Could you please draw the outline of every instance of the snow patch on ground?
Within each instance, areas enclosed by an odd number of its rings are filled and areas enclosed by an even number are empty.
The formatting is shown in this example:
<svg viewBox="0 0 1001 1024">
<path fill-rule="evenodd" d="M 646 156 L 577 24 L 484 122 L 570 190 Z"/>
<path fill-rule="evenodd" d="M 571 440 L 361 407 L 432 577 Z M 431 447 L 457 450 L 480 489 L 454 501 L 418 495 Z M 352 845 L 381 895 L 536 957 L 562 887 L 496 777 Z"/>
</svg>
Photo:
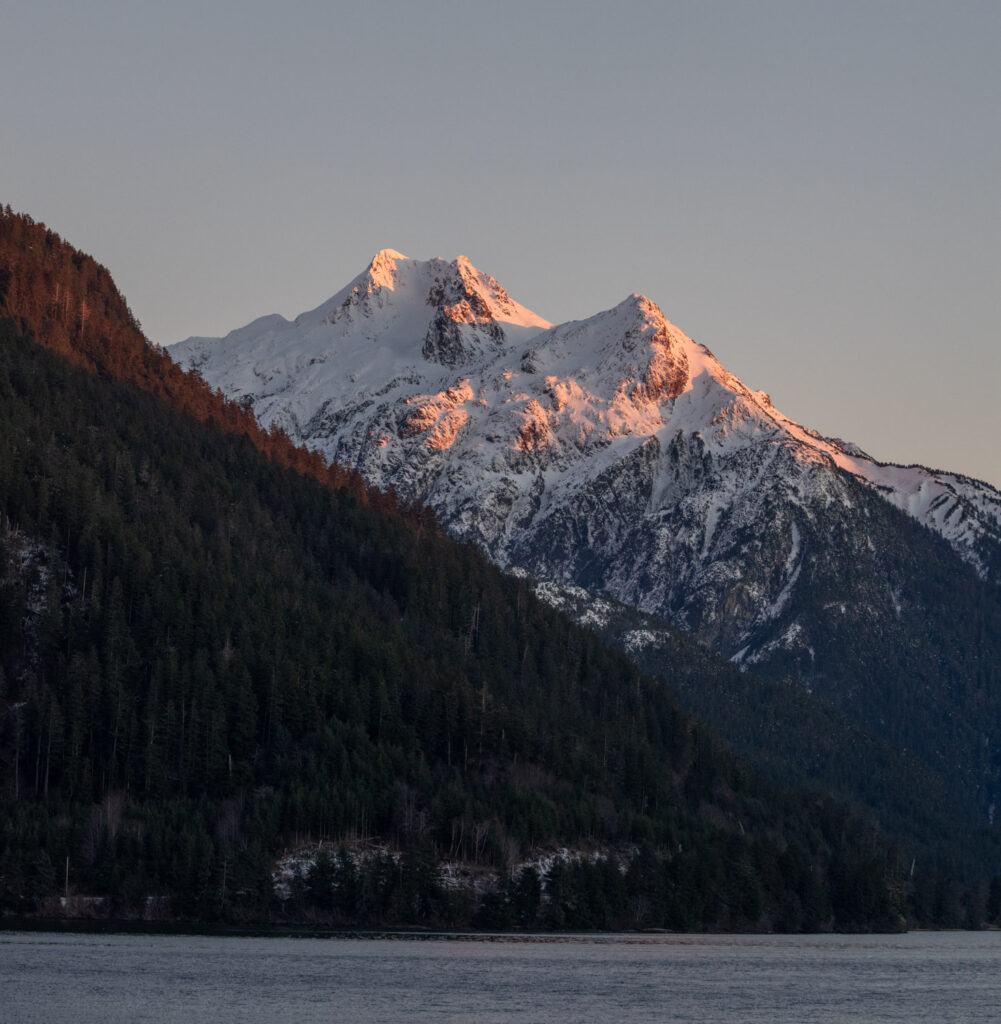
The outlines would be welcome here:
<svg viewBox="0 0 1001 1024">
<path fill-rule="evenodd" d="M 296 888 L 304 885 L 322 852 L 335 862 L 343 852 L 356 868 L 363 868 L 374 859 L 388 859 L 398 866 L 406 854 L 385 843 L 366 840 L 361 842 L 306 844 L 282 854 L 272 865 L 272 886 L 276 897 L 283 902 L 291 899 Z M 633 847 L 625 849 L 596 845 L 591 847 L 574 848 L 563 846 L 555 849 L 537 850 L 509 864 L 507 879 L 515 879 L 526 869 L 532 869 L 539 875 L 543 897 L 546 897 L 548 875 L 556 864 L 594 863 L 611 858 L 623 874 L 636 851 Z M 480 864 L 443 859 L 436 864 L 439 882 L 447 891 L 465 891 L 480 897 L 497 888 L 502 879 L 495 869 Z"/>
<path fill-rule="evenodd" d="M 621 639 L 623 646 L 628 654 L 632 655 L 640 651 L 653 647 L 659 647 L 671 641 L 671 634 L 665 630 L 636 629 L 628 631 L 623 634 Z"/>
<path fill-rule="evenodd" d="M 742 659 L 742 664 L 756 664 L 766 660 L 775 651 L 781 649 L 790 650 L 796 647 L 806 647 L 802 639 L 805 635 L 804 629 L 798 622 L 794 622 L 778 637 L 765 644 Z"/>
<path fill-rule="evenodd" d="M 599 597 L 580 587 L 548 581 L 540 581 L 535 584 L 534 591 L 538 598 L 555 609 L 566 612 L 580 624 L 590 629 L 601 629 L 607 626 L 616 610 L 614 604 L 605 598 Z"/>
</svg>

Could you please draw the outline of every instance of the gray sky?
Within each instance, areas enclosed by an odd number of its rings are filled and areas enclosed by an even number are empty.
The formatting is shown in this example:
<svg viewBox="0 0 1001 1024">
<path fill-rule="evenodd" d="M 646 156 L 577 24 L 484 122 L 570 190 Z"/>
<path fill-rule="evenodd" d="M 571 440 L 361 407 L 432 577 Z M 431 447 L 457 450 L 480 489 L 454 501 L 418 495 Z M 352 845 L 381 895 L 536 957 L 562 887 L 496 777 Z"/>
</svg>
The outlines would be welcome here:
<svg viewBox="0 0 1001 1024">
<path fill-rule="evenodd" d="M 878 458 L 955 469 L 1001 485 L 1001 316 L 1001 3 L 957 0 L 602 2 L 252 2 L 96 0 L 83 4 L 36 0 L 3 4 L 0 43 L 0 201 L 41 220 L 109 268 L 152 340 L 166 345 L 192 334 L 221 334 L 267 312 L 293 316 L 331 296 L 386 246 L 420 258 L 465 254 L 521 302 L 552 321 L 583 318 L 642 291 L 751 387 L 766 389 L 781 411 L 824 433 L 854 440 Z"/>
</svg>

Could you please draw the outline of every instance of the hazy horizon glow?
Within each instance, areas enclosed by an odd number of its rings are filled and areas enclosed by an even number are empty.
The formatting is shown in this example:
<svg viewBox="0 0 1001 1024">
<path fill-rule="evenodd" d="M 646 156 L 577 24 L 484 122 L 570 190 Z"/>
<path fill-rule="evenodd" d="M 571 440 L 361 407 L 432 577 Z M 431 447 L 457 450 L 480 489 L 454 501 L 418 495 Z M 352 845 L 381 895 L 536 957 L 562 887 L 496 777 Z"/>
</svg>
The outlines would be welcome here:
<svg viewBox="0 0 1001 1024">
<path fill-rule="evenodd" d="M 1001 310 L 1001 60 L 1001 4 L 916 0 L 661 4 L 450 3 L 345 5 L 309 2 L 124 3 L 104 0 L 79 8 L 39 0 L 7 11 L 0 46 L 0 83 L 5 95 L 0 201 L 41 221 L 107 266 L 152 340 L 166 345 L 192 335 L 219 335 L 273 311 L 291 317 L 326 300 L 387 246 L 421 259 L 465 255 L 527 307 L 554 323 L 587 317 L 641 291 L 752 388 L 766 389 L 779 409 L 808 427 L 855 441 L 877 459 L 949 468 L 1001 485 L 1001 354 L 996 337 Z"/>
</svg>

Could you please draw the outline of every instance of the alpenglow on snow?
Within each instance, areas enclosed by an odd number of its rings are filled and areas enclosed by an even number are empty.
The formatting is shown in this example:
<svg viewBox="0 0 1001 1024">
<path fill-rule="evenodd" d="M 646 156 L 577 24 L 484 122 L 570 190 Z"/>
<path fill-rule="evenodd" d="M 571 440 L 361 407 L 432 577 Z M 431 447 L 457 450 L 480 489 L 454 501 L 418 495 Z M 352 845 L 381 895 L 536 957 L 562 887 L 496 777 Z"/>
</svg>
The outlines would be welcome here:
<svg viewBox="0 0 1001 1024">
<path fill-rule="evenodd" d="M 172 347 L 170 353 L 232 399 L 249 402 L 262 425 L 275 426 L 377 485 L 431 505 L 451 534 L 480 544 L 499 565 L 612 596 L 688 630 L 738 662 L 763 665 L 778 655 L 796 660 L 805 676 L 815 667 L 811 627 L 797 614 L 797 597 L 822 537 L 845 531 L 854 537 L 838 557 L 863 557 L 874 541 L 855 529 L 861 493 L 899 508 L 944 538 L 982 577 L 995 574 L 1001 545 L 1001 492 L 958 474 L 879 463 L 849 443 L 821 436 L 779 413 L 764 392 L 752 390 L 721 366 L 712 353 L 669 322 L 655 303 L 637 293 L 587 319 L 554 325 L 519 304 L 467 259 L 415 261 L 387 248 L 335 296 L 291 322 L 273 314 L 219 338 L 190 338 Z M 886 578 L 880 600 L 891 611 L 906 599 L 906 583 Z"/>
</svg>

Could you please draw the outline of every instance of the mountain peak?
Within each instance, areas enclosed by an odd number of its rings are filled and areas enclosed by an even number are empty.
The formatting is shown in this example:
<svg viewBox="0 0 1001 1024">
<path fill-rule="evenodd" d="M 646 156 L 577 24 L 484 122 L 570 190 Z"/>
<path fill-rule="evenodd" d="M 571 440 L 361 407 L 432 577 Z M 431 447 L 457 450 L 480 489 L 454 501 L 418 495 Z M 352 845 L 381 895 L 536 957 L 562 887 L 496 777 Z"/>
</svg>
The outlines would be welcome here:
<svg viewBox="0 0 1001 1024">
<path fill-rule="evenodd" d="M 448 265 L 452 274 L 438 278 L 441 287 L 438 292 L 444 302 L 447 315 L 456 322 L 479 323 L 494 321 L 515 326 L 536 328 L 543 330 L 552 327 L 551 323 L 513 300 L 496 279 L 476 268 L 466 256 L 460 254 Z"/>
<path fill-rule="evenodd" d="M 398 262 L 407 260 L 406 256 L 398 251 L 391 248 L 384 248 L 375 255 L 367 268 L 366 273 L 372 287 L 383 287 L 393 290 L 396 282 Z"/>
<path fill-rule="evenodd" d="M 638 310 L 646 315 L 664 320 L 666 320 L 665 314 L 656 303 L 645 295 L 640 293 L 634 293 L 629 297 Z"/>
<path fill-rule="evenodd" d="M 669 452 L 649 465 L 675 478 L 650 480 L 649 501 L 655 504 L 682 493 L 685 479 L 696 489 L 727 476 L 720 467 L 736 466 L 728 498 L 705 497 L 706 535 L 693 549 L 709 553 L 722 507 L 752 500 L 761 488 L 744 480 L 741 459 L 762 472 L 781 451 L 774 473 L 792 472 L 796 479 L 781 484 L 805 502 L 817 489 L 842 487 L 833 477 L 820 483 L 801 475 L 810 467 L 842 471 L 943 535 L 979 572 L 988 573 L 987 547 L 1001 540 L 1001 494 L 952 475 L 876 463 L 846 443 L 829 441 L 781 414 L 762 393 L 750 389 L 668 319 L 651 298 L 635 291 L 611 308 L 584 319 L 554 326 L 513 300 L 495 279 L 477 269 L 469 258 L 417 260 L 383 248 L 360 275 L 320 307 L 289 322 L 280 317 L 264 318 L 221 339 L 191 338 L 171 350 L 184 364 L 198 367 L 209 382 L 237 401 L 251 398 L 259 419 L 365 473 L 376 483 L 428 501 L 502 560 L 513 559 L 519 531 L 539 513 L 528 469 L 546 471 L 546 508 L 576 515 L 570 495 L 640 448 L 644 459 Z M 463 453 L 455 465 L 445 465 L 445 452 Z M 403 456 L 412 448 L 421 456 L 411 464 Z"/>
<path fill-rule="evenodd" d="M 548 321 L 513 300 L 496 279 L 476 268 L 466 255 L 459 255 L 450 262 L 439 258 L 424 260 L 411 259 L 393 248 L 384 248 L 375 255 L 364 272 L 350 285 L 344 298 L 341 292 L 321 308 L 331 307 L 339 317 L 337 310 L 345 302 L 350 306 L 380 290 L 394 292 L 403 289 L 423 304 L 436 310 L 435 317 L 454 324 L 477 325 L 501 325 L 543 330 L 553 326 Z"/>
<path fill-rule="evenodd" d="M 634 319 L 643 320 L 658 327 L 665 326 L 672 326 L 659 306 L 647 296 L 634 291 L 610 311 L 615 314 L 621 314 Z"/>
</svg>

